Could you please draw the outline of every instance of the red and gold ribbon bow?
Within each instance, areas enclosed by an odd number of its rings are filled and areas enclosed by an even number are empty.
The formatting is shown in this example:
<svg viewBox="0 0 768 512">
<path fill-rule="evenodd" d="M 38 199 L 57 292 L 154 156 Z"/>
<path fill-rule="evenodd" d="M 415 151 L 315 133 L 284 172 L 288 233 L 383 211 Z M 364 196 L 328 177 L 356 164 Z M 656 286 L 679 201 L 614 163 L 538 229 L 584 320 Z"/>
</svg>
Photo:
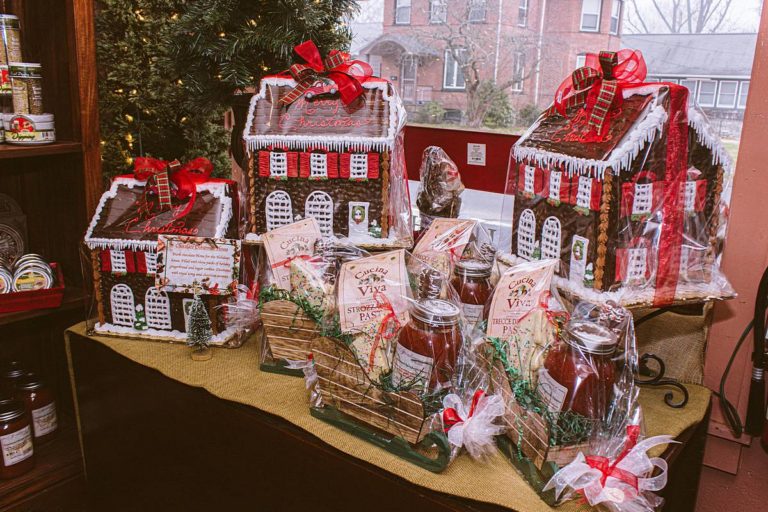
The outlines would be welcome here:
<svg viewBox="0 0 768 512">
<path fill-rule="evenodd" d="M 575 106 L 583 106 L 588 114 L 588 127 L 593 130 L 598 138 L 604 137 L 608 127 L 608 114 L 614 108 L 620 106 L 623 99 L 621 92 L 624 86 L 640 84 L 645 80 L 647 69 L 641 51 L 625 49 L 618 52 L 602 51 L 598 54 L 587 54 L 584 66 L 577 69 L 563 81 L 556 92 L 554 103 L 547 111 L 547 115 L 559 114 L 566 117 L 568 108 Z"/>
<path fill-rule="evenodd" d="M 351 60 L 348 53 L 332 50 L 325 59 L 322 58 L 317 47 L 313 41 L 309 40 L 294 47 L 294 52 L 306 63 L 295 63 L 288 69 L 296 82 L 296 86 L 279 100 L 279 105 L 289 105 L 298 99 L 308 91 L 316 81 L 322 77 L 326 78 L 334 82 L 344 104 L 348 105 L 363 93 L 362 84 L 373 74 L 371 66 L 365 62 L 357 60 Z"/>
<path fill-rule="evenodd" d="M 443 410 L 443 417 L 444 431 L 448 432 L 451 428 L 457 424 L 462 423 L 473 416 L 480 400 L 485 394 L 485 393 L 481 388 L 475 391 L 473 396 L 467 418 L 462 418 L 455 408 L 449 407 Z"/>
<path fill-rule="evenodd" d="M 196 158 L 182 165 L 176 160 L 169 162 L 149 157 L 137 157 L 134 163 L 134 175 L 137 180 L 147 181 L 146 191 L 152 190 L 157 193 L 161 211 L 166 211 L 172 209 L 172 197 L 180 201 L 189 200 L 185 208 L 173 217 L 179 218 L 188 214 L 195 202 L 197 190 L 197 184 L 208 181 L 213 170 L 213 165 L 207 158 L 201 157 Z"/>
<path fill-rule="evenodd" d="M 299 259 L 304 260 L 308 260 L 312 259 L 312 256 L 305 254 L 301 254 L 303 255 L 290 256 L 286 258 L 271 265 L 271 268 L 275 269 L 276 268 L 282 267 L 286 268 L 290 268 L 291 262 L 294 260 Z"/>
<path fill-rule="evenodd" d="M 377 291 L 373 296 L 376 303 L 375 310 L 387 312 L 381 320 L 376 320 L 378 323 L 378 328 L 374 337 L 368 360 L 368 372 L 374 368 L 376 352 L 382 341 L 388 341 L 394 338 L 400 329 L 401 325 L 396 313 L 392 305 L 384 293 Z"/>
<path fill-rule="evenodd" d="M 607 457 L 601 456 L 586 456 L 586 463 L 592 468 L 596 469 L 602 473 L 601 484 L 604 487 L 608 477 L 612 477 L 617 479 L 638 490 L 638 480 L 637 476 L 630 472 L 617 468 L 618 464 L 623 460 L 636 445 L 640 434 L 640 429 L 638 425 L 631 425 L 627 427 L 627 438 L 623 450 L 612 464 Z"/>
</svg>

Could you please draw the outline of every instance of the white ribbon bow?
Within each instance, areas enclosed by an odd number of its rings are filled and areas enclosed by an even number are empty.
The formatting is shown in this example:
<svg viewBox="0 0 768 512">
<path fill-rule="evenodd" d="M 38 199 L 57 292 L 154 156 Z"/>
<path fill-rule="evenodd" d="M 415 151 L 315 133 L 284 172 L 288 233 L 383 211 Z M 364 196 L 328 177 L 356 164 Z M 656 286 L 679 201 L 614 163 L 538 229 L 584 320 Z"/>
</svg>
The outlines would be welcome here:
<svg viewBox="0 0 768 512">
<path fill-rule="evenodd" d="M 458 416 L 460 421 L 445 426 L 449 442 L 458 448 L 465 447 L 472 458 L 478 459 L 495 452 L 494 437 L 504 432 L 504 427 L 493 423 L 496 418 L 503 416 L 505 410 L 503 400 L 500 395 L 487 395 L 483 393 L 477 401 L 473 411 L 471 407 L 471 398 L 469 412 L 462 399 L 457 395 L 452 393 L 445 396 L 443 400 L 443 418 L 445 424 L 446 412 L 451 408 Z"/>
</svg>

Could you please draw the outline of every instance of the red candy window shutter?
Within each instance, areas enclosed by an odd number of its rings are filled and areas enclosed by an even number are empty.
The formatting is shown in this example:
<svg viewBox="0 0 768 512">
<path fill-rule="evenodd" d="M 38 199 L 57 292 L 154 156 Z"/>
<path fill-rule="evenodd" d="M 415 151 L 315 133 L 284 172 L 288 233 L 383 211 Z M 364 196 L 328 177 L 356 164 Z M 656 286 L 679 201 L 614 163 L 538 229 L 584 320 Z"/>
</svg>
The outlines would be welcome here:
<svg viewBox="0 0 768 512">
<path fill-rule="evenodd" d="M 525 192 L 525 171 L 526 165 L 522 162 L 518 167 L 518 175 L 517 188 L 517 192 Z"/>
<path fill-rule="evenodd" d="M 299 177 L 304 178 L 308 178 L 310 175 L 310 162 L 311 154 L 307 152 L 301 152 L 300 155 L 300 160 Z"/>
<path fill-rule="evenodd" d="M 126 269 L 127 273 L 135 273 L 136 269 L 134 255 L 134 251 L 126 250 L 125 253 Z"/>
<path fill-rule="evenodd" d="M 534 172 L 534 195 L 545 196 L 548 195 L 544 193 L 544 170 L 538 167 L 535 167 Z"/>
<path fill-rule="evenodd" d="M 295 178 L 298 177 L 298 152 L 287 152 L 286 156 L 287 160 L 287 176 Z"/>
<path fill-rule="evenodd" d="M 595 211 L 599 211 L 601 202 L 602 190 L 602 182 L 598 181 L 597 179 L 593 179 L 592 181 L 590 203 L 590 209 Z"/>
<path fill-rule="evenodd" d="M 340 172 L 340 177 L 347 180 L 350 176 L 350 160 L 351 158 L 349 153 L 341 153 Z"/>
<path fill-rule="evenodd" d="M 578 193 L 578 188 L 580 175 L 574 172 L 569 178 L 569 204 L 576 206 L 577 203 Z"/>
<path fill-rule="evenodd" d="M 661 211 L 663 207 L 664 193 L 664 189 L 663 182 L 654 182 L 652 185 L 652 213 Z"/>
<path fill-rule="evenodd" d="M 540 169 L 541 181 L 541 188 L 537 193 L 543 197 L 548 198 L 550 194 L 550 171 L 547 169 Z"/>
<path fill-rule="evenodd" d="M 572 186 L 572 181 L 568 174 L 564 171 L 560 171 L 561 176 L 560 195 L 560 201 L 563 203 L 570 204 L 570 197 L 571 195 L 570 190 Z"/>
<path fill-rule="evenodd" d="M 100 252 L 101 266 L 101 272 L 111 272 L 111 254 L 109 250 L 103 250 Z"/>
<path fill-rule="evenodd" d="M 269 151 L 259 151 L 258 156 L 258 175 L 261 177 L 270 177 L 270 155 Z"/>
<path fill-rule="evenodd" d="M 328 152 L 327 155 L 327 174 L 328 178 L 339 178 L 339 172 L 338 153 L 332 153 Z"/>
<path fill-rule="evenodd" d="M 702 179 L 696 181 L 696 186 L 695 209 L 698 213 L 704 211 L 706 200 L 707 184 L 706 180 Z"/>
<path fill-rule="evenodd" d="M 616 273 L 615 280 L 620 282 L 623 281 L 626 275 L 628 262 L 628 249 L 616 249 Z"/>
<path fill-rule="evenodd" d="M 622 184 L 621 201 L 621 215 L 622 217 L 631 215 L 633 207 L 634 191 L 635 182 L 628 182 Z"/>
<path fill-rule="evenodd" d="M 136 261 L 136 273 L 142 273 L 147 274 L 146 261 L 146 253 L 141 251 L 135 253 Z"/>
<path fill-rule="evenodd" d="M 368 171 L 367 175 L 369 179 L 379 179 L 379 154 L 371 152 L 367 156 Z"/>
</svg>

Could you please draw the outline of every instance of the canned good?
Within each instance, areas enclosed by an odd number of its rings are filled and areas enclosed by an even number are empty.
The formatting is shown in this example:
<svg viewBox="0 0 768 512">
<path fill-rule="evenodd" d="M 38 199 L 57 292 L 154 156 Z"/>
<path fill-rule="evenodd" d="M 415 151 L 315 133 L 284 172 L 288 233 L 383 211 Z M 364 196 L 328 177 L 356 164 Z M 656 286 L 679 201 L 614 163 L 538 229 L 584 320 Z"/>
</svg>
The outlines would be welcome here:
<svg viewBox="0 0 768 512">
<path fill-rule="evenodd" d="M 0 266 L 0 294 L 13 292 L 13 276 L 6 266 Z"/>
<path fill-rule="evenodd" d="M 0 95 L 12 95 L 12 83 L 11 85 L 9 66 L 5 64 L 0 64 Z"/>
<path fill-rule="evenodd" d="M 10 62 L 17 62 L 22 60 L 20 25 L 18 17 L 13 15 L 4 14 L 0 14 L 0 35 L 2 39 L 3 48 L 0 52 L 0 63 L 7 64 Z"/>
<path fill-rule="evenodd" d="M 42 66 L 38 63 L 33 63 L 11 62 L 9 65 L 9 73 L 11 81 L 12 89 L 14 113 L 40 115 L 44 114 L 42 76 Z"/>
<path fill-rule="evenodd" d="M 18 292 L 41 289 L 48 289 L 53 285 L 54 277 L 52 269 L 48 263 L 39 255 L 35 254 L 25 254 L 18 259 L 13 267 L 12 284 L 13 290 Z"/>
<path fill-rule="evenodd" d="M 52 143 L 56 141 L 54 118 L 53 114 L 36 115 L 16 114 L 5 114 L 4 118 L 6 142 L 10 144 L 27 145 L 35 145 Z"/>
</svg>

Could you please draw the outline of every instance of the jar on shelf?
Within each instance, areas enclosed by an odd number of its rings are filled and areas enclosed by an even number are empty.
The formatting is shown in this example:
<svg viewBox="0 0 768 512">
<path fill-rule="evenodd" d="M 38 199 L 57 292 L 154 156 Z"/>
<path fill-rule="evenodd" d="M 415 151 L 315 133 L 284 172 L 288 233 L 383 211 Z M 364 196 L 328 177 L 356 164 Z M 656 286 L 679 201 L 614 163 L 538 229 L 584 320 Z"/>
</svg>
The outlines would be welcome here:
<svg viewBox="0 0 768 512">
<path fill-rule="evenodd" d="M 18 17 L 14 15 L 4 14 L 0 14 L 0 35 L 3 47 L 0 52 L 0 63 L 5 64 L 16 61 L 21 61 L 22 59 L 20 24 Z"/>
<path fill-rule="evenodd" d="M 562 341 L 558 342 L 549 350 L 544 363 L 544 368 L 539 374 L 538 388 L 541 395 L 548 404 L 550 411 L 572 411 L 591 419 L 603 419 L 613 398 L 613 389 L 617 375 L 617 369 L 612 357 L 616 350 L 617 336 L 610 329 L 592 322 L 581 320 L 568 322 L 563 331 Z"/>
<path fill-rule="evenodd" d="M 483 316 L 485 306 L 492 294 L 493 290 L 491 279 L 492 268 L 491 264 L 480 260 L 461 260 L 456 263 L 452 284 L 459 296 L 463 315 L 468 324 L 475 325 Z"/>
<path fill-rule="evenodd" d="M 50 440 L 55 434 L 58 427 L 57 411 L 53 392 L 43 379 L 33 373 L 29 373 L 15 381 L 16 392 L 15 396 L 18 400 L 24 403 L 28 414 L 31 419 L 35 443 L 41 443 Z"/>
<path fill-rule="evenodd" d="M 34 466 L 34 451 L 31 425 L 23 403 L 14 399 L 0 400 L 0 479 L 9 479 L 17 477 L 31 470 Z"/>
<path fill-rule="evenodd" d="M 461 334 L 459 325 L 460 311 L 459 307 L 452 303 L 441 299 L 428 298 L 412 303 L 410 310 L 410 320 L 401 331 L 395 350 L 392 379 L 395 386 L 409 386 L 414 389 L 431 390 L 447 387 L 451 381 L 461 343 Z"/>
<path fill-rule="evenodd" d="M 13 398 L 15 391 L 15 385 L 18 380 L 24 376 L 27 372 L 22 363 L 18 361 L 8 361 L 0 365 L 0 399 Z"/>
<path fill-rule="evenodd" d="M 9 65 L 9 72 L 11 81 L 14 113 L 21 114 L 44 115 L 42 77 L 42 66 L 38 63 L 11 62 Z"/>
</svg>

